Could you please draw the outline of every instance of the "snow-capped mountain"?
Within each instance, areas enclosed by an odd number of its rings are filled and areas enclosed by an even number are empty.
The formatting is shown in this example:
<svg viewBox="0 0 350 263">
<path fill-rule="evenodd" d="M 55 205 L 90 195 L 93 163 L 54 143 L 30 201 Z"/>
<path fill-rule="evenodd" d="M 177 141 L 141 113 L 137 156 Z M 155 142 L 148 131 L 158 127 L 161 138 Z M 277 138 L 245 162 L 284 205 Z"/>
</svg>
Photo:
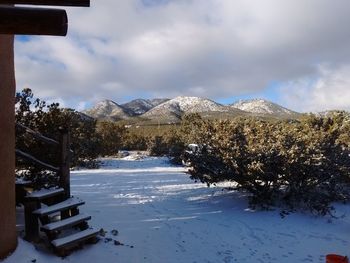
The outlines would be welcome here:
<svg viewBox="0 0 350 263">
<path fill-rule="evenodd" d="M 141 116 L 148 118 L 152 118 L 164 116 L 171 114 L 172 115 L 181 116 L 185 113 L 194 113 L 219 111 L 224 112 L 229 111 L 228 107 L 226 107 L 220 104 L 208 99 L 196 97 L 180 96 L 165 102 L 155 107 Z"/>
<path fill-rule="evenodd" d="M 133 115 L 133 114 L 126 109 L 114 102 L 110 100 L 104 100 L 99 102 L 94 106 L 94 107 L 88 110 L 84 111 L 85 114 L 94 118 L 98 119 L 102 119 L 117 120 L 126 119 Z"/>
<path fill-rule="evenodd" d="M 294 112 L 279 105 L 263 99 L 242 100 L 230 105 L 223 105 L 205 98 L 184 96 L 180 96 L 173 99 L 154 99 L 150 100 L 142 99 L 137 99 L 124 104 L 120 105 L 110 100 L 104 100 L 98 103 L 91 109 L 84 111 L 85 114 L 96 119 L 116 120 L 123 120 L 127 119 L 131 121 L 132 117 L 137 117 L 139 121 L 143 119 L 159 123 L 169 123 L 178 122 L 183 114 L 194 113 L 199 113 L 206 118 L 228 118 L 238 116 L 260 115 L 281 118 L 290 118 L 297 117 L 299 113 Z"/>
<path fill-rule="evenodd" d="M 237 102 L 230 105 L 231 107 L 255 114 L 260 114 L 279 115 L 290 115 L 297 114 L 297 113 L 281 106 L 272 102 L 262 99 L 253 99 L 249 100 L 241 100 Z"/>
<path fill-rule="evenodd" d="M 171 100 L 167 98 L 156 98 L 154 99 L 150 99 L 146 101 L 148 101 L 155 107 L 165 102 Z"/>
<path fill-rule="evenodd" d="M 154 99 L 150 100 L 146 99 L 136 99 L 127 103 L 121 104 L 122 107 L 133 113 L 133 115 L 140 115 L 146 112 L 164 102 L 170 100 L 168 99 Z"/>
</svg>

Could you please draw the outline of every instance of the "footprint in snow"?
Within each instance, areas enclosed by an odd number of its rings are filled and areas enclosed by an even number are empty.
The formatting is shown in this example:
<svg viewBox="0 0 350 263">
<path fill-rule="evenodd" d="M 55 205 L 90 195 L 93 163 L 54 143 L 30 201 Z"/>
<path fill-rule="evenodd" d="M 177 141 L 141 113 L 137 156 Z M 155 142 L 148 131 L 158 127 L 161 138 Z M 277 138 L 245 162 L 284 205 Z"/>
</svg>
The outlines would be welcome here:
<svg viewBox="0 0 350 263">
<path fill-rule="evenodd" d="M 233 262 L 233 259 L 235 259 L 231 256 L 226 256 L 223 260 L 224 263 L 229 263 Z"/>
<path fill-rule="evenodd" d="M 184 248 L 185 247 L 180 244 L 178 243 L 176 244 L 181 251 L 181 252 L 185 253 L 183 252 L 186 252 L 186 249 Z"/>
</svg>

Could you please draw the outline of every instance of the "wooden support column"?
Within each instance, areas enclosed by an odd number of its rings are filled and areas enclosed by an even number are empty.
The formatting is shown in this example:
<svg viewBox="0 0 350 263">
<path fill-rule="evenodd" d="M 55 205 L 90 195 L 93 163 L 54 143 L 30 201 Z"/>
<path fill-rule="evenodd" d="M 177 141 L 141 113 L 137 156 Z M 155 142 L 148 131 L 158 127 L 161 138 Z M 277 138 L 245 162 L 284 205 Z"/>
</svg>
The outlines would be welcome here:
<svg viewBox="0 0 350 263">
<path fill-rule="evenodd" d="M 34 215 L 33 214 L 32 212 L 41 207 L 37 200 L 26 200 L 24 205 L 25 209 L 25 240 L 29 241 L 30 242 L 37 242 L 40 240 L 39 235 L 39 226 L 38 217 Z"/>
<path fill-rule="evenodd" d="M 14 39 L 14 35 L 0 35 L 0 158 L 1 162 L 0 169 L 0 259 L 3 259 L 16 249 L 17 242 L 16 223 L 15 200 L 15 155 L 14 151 L 15 145 L 15 114 L 14 110 L 15 100 L 15 84 L 13 43 Z"/>
<path fill-rule="evenodd" d="M 60 128 L 60 141 L 59 139 L 60 147 L 60 159 L 59 174 L 60 178 L 59 179 L 59 186 L 65 190 L 64 198 L 67 199 L 70 197 L 70 140 L 69 136 L 70 137 L 68 129 L 64 128 Z"/>
</svg>

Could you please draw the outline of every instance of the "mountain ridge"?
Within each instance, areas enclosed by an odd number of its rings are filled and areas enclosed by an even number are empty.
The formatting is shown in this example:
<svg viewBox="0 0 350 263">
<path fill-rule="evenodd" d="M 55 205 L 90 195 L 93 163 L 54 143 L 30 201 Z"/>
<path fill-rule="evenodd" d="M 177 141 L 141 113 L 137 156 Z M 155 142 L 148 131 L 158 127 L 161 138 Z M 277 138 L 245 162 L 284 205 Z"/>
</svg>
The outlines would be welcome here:
<svg viewBox="0 0 350 263">
<path fill-rule="evenodd" d="M 161 98 L 149 99 L 135 99 L 126 103 L 119 104 L 111 100 L 104 100 L 99 102 L 90 109 L 83 111 L 89 116 L 101 120 L 131 120 L 137 118 L 140 120 L 169 123 L 179 122 L 184 114 L 194 113 L 198 113 L 206 117 L 211 116 L 220 117 L 220 114 L 224 116 L 237 116 L 241 115 L 258 116 L 263 116 L 279 118 L 294 117 L 301 113 L 290 110 L 280 105 L 264 99 L 258 99 L 240 100 L 227 105 L 221 104 L 206 98 L 186 96 L 179 96 L 172 99 Z"/>
</svg>

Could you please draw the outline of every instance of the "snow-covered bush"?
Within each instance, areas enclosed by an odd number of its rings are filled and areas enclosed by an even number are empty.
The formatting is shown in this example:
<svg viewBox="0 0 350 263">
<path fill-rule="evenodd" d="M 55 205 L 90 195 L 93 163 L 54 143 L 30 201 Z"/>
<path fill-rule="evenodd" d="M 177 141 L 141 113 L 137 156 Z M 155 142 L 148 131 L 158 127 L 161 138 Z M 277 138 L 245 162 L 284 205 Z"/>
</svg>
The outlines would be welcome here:
<svg viewBox="0 0 350 263">
<path fill-rule="evenodd" d="M 250 205 L 266 208 L 272 205 L 288 206 L 290 209 L 307 208 L 320 214 L 324 214 L 330 211 L 331 202 L 340 200 L 345 201 L 349 198 L 348 190 L 349 184 L 350 161 L 349 138 L 349 116 L 343 112 L 337 112 L 330 116 L 323 116 L 319 117 L 311 115 L 299 121 L 272 121 L 250 118 L 239 118 L 233 121 L 207 121 L 203 123 L 197 134 L 202 150 L 188 155 L 186 161 L 192 165 L 189 171 L 191 178 L 207 183 L 208 185 L 224 181 L 231 181 L 236 183 L 238 189 L 250 192 Z"/>
</svg>

